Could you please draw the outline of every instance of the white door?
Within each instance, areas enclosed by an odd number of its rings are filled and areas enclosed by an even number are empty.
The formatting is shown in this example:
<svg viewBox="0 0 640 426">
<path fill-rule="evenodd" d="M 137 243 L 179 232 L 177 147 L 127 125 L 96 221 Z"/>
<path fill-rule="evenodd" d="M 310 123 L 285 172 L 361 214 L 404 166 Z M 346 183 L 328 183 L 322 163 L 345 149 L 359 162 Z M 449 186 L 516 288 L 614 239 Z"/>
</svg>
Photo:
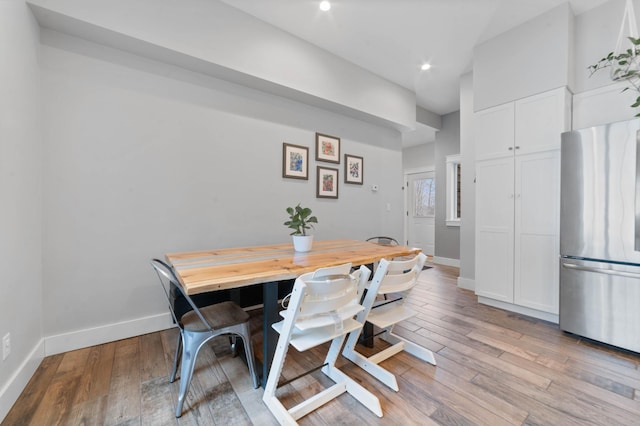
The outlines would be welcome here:
<svg viewBox="0 0 640 426">
<path fill-rule="evenodd" d="M 435 238 L 435 178 L 433 170 L 426 172 L 407 174 L 407 210 L 406 214 L 407 222 L 407 245 L 414 247 L 421 248 L 426 255 L 434 256 Z"/>
</svg>

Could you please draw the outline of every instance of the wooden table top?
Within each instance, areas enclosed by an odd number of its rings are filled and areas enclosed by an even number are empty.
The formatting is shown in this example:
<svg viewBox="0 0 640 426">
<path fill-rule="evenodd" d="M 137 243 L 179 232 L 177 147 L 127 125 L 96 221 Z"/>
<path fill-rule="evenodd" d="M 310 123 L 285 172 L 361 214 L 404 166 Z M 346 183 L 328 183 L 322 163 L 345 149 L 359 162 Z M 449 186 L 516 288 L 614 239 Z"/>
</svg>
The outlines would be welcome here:
<svg viewBox="0 0 640 426">
<path fill-rule="evenodd" d="M 390 258 L 419 254 L 420 249 L 401 246 L 390 246 L 354 240 L 329 240 L 325 241 L 314 241 L 312 251 L 305 253 L 298 253 L 294 251 L 292 243 L 249 247 L 230 248 L 190 252 L 165 254 L 166 259 L 174 268 L 176 273 L 187 293 L 191 295 L 206 292 L 241 287 L 254 284 L 298 278 L 301 274 L 314 271 L 319 268 L 333 266 L 351 262 L 354 266 L 376 262 L 383 258 Z"/>
</svg>

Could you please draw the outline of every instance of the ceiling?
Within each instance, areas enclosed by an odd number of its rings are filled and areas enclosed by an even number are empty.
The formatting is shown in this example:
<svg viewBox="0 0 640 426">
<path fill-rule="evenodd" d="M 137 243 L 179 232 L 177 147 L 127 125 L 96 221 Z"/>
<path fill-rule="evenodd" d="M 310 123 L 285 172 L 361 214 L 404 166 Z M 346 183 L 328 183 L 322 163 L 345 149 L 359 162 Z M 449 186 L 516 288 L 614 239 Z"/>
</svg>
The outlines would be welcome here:
<svg viewBox="0 0 640 426">
<path fill-rule="evenodd" d="M 221 0 L 227 4 L 322 48 L 416 93 L 417 105 L 442 116 L 459 109 L 459 77 L 472 69 L 473 47 L 538 15 L 568 0 L 331 0 L 331 8 L 327 13 L 319 10 L 319 0 Z M 610 0 L 569 0 L 574 12 L 577 15 Z M 433 67 L 427 71 L 421 71 L 419 66 L 428 61 Z"/>
</svg>

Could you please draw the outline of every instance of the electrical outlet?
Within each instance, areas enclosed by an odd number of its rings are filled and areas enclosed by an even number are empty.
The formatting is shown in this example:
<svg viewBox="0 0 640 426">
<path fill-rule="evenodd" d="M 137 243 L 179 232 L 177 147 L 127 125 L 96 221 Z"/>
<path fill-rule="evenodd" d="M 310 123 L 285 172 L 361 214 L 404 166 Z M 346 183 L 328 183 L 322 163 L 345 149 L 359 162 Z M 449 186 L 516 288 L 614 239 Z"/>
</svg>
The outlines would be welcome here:
<svg viewBox="0 0 640 426">
<path fill-rule="evenodd" d="M 11 349 L 10 333 L 8 333 L 3 337 L 2 341 L 2 345 L 3 361 L 9 356 Z"/>
</svg>

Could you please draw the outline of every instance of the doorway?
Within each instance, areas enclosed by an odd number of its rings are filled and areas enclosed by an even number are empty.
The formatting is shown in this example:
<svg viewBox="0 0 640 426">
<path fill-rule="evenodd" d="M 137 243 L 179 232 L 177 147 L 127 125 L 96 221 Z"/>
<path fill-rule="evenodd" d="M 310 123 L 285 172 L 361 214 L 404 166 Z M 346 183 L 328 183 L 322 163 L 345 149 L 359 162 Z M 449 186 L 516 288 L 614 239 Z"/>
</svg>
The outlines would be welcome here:
<svg viewBox="0 0 640 426">
<path fill-rule="evenodd" d="M 406 213 L 405 218 L 406 240 L 407 245 L 420 248 L 427 255 L 433 256 L 435 251 L 435 173 L 433 169 L 428 170 L 405 173 L 406 191 Z"/>
</svg>

